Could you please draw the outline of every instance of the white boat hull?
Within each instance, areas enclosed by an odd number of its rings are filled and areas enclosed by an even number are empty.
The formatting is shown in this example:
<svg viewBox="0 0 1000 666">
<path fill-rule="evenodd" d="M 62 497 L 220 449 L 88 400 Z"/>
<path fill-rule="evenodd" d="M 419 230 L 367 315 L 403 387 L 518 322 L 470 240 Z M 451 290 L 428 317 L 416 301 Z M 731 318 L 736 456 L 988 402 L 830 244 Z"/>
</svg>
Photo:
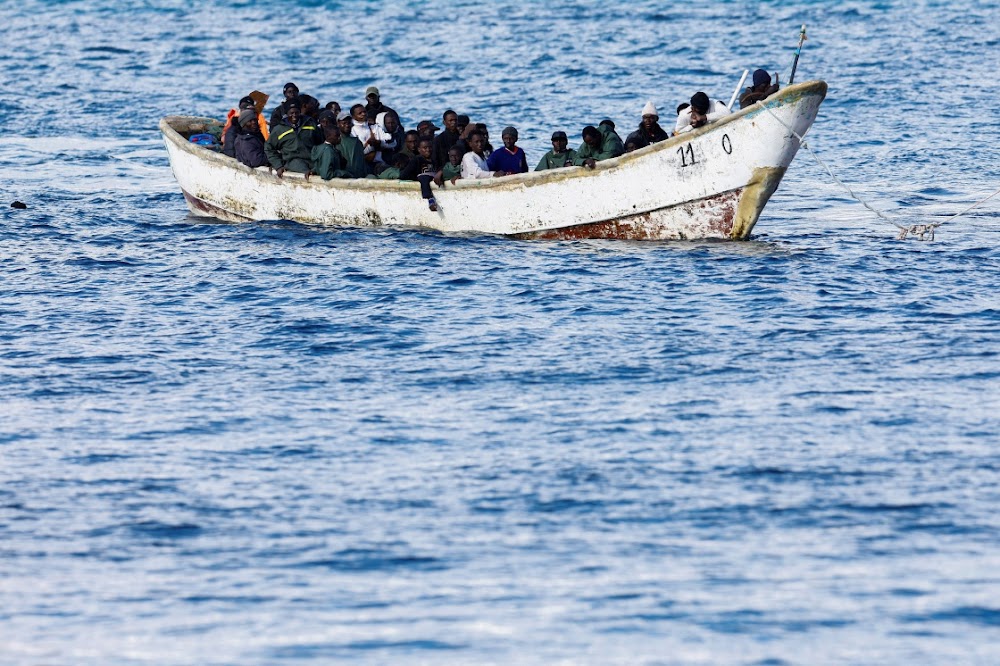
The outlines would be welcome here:
<svg viewBox="0 0 1000 666">
<path fill-rule="evenodd" d="M 422 227 L 447 232 L 473 232 L 542 239 L 603 238 L 646 240 L 693 239 L 747 239 L 769 197 L 773 194 L 800 145 L 788 126 L 801 136 L 811 125 L 826 94 L 827 84 L 817 81 L 791 86 L 766 101 L 767 110 L 754 106 L 711 125 L 599 164 L 594 170 L 575 167 L 476 181 L 463 181 L 435 190 L 440 211 L 430 212 L 415 183 L 369 179 L 324 181 L 288 173 L 280 180 L 265 168 L 251 169 L 230 158 L 188 142 L 184 135 L 207 130 L 216 120 L 171 115 L 160 122 L 172 169 L 193 214 L 233 221 L 286 219 L 317 225 Z"/>
</svg>

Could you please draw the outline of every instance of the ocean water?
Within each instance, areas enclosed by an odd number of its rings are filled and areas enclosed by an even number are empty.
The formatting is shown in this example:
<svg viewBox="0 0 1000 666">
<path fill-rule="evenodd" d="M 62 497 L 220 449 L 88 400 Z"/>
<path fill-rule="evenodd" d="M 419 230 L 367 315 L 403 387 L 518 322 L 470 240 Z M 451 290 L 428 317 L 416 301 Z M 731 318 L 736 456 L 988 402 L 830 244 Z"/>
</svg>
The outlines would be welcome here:
<svg viewBox="0 0 1000 666">
<path fill-rule="evenodd" d="M 318 229 L 282 221 L 233 226 L 189 217 L 155 126 L 168 113 L 222 116 L 252 88 L 275 95 L 289 79 L 322 101 L 355 102 L 375 83 L 408 127 L 451 106 L 498 129 L 515 124 L 533 165 L 554 128 L 571 133 L 608 115 L 627 129 L 651 99 L 664 116 L 697 89 L 728 99 L 744 68 L 788 72 L 801 23 L 810 30 L 796 79 L 824 78 L 831 88 L 809 140 L 816 153 L 873 205 L 906 224 L 941 222 L 1000 187 L 996 100 L 1000 13 L 998 2 L 498 2 L 137 2 L 28 0 L 0 4 L 4 132 L 0 146 L 0 664 L 1000 664 L 1000 199 L 940 227 L 935 242 L 896 241 L 894 228 L 854 202 L 805 151 L 800 153 L 747 243 L 528 242 L 394 230 Z"/>
</svg>

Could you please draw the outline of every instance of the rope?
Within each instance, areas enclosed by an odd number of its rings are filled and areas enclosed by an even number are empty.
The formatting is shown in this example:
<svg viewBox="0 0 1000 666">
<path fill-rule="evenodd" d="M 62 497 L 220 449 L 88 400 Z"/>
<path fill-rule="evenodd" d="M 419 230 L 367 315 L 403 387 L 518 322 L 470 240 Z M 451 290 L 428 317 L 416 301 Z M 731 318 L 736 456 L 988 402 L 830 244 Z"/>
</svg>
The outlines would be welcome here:
<svg viewBox="0 0 1000 666">
<path fill-rule="evenodd" d="M 909 236 L 914 236 L 921 240 L 935 240 L 935 229 L 945 223 L 958 218 L 1000 194 L 1000 189 L 962 211 L 939 222 L 907 226 L 900 224 L 872 206 L 855 193 L 850 187 L 839 179 L 830 168 L 809 146 L 803 135 L 799 134 L 761 101 L 754 102 L 767 112 L 799 140 L 801 146 L 809 152 L 820 166 L 824 168 L 833 181 L 845 189 L 850 196 L 881 219 L 899 228 L 898 240 L 904 240 Z"/>
</svg>

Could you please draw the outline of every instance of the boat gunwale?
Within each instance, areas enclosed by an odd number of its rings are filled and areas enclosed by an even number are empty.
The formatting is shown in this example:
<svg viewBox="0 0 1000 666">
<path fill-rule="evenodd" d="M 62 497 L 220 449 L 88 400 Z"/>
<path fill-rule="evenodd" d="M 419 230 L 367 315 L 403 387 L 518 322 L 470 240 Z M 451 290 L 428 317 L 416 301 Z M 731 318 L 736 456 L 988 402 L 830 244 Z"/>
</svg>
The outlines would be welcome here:
<svg viewBox="0 0 1000 666">
<path fill-rule="evenodd" d="M 492 178 L 471 180 L 460 179 L 454 184 L 449 183 L 447 188 L 462 189 L 488 188 L 507 189 L 518 186 L 534 187 L 575 178 L 593 177 L 661 151 L 669 150 L 742 119 L 758 115 L 764 110 L 755 105 L 730 114 L 716 122 L 644 147 L 617 157 L 597 162 L 594 169 L 575 166 L 516 174 L 496 179 Z M 224 154 L 207 150 L 185 139 L 174 126 L 186 122 L 189 126 L 196 123 L 203 125 L 223 125 L 216 119 L 197 116 L 171 115 L 160 120 L 159 127 L 165 139 L 199 159 L 217 161 L 220 165 L 262 177 L 266 174 L 275 181 L 324 188 L 376 191 L 411 191 L 419 189 L 419 184 L 411 181 L 381 180 L 371 178 L 323 180 L 317 177 L 306 181 L 304 174 L 288 172 L 280 179 L 265 167 L 251 168 Z M 818 95 L 825 98 L 828 84 L 819 80 L 790 85 L 763 102 L 763 108 L 774 108 L 792 103 L 805 96 Z"/>
</svg>

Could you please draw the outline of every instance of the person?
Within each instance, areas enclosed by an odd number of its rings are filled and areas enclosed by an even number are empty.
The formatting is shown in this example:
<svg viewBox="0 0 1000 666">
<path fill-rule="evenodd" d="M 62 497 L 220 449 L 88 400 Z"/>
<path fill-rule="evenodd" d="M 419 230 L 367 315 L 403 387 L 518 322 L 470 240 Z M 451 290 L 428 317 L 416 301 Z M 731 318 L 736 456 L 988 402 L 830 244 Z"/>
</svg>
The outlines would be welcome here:
<svg viewBox="0 0 1000 666">
<path fill-rule="evenodd" d="M 652 102 L 648 101 L 641 111 L 641 120 L 638 129 L 630 134 L 626 139 L 626 144 L 632 142 L 635 149 L 668 139 L 670 136 L 658 123 L 658 113 Z M 632 152 L 627 150 L 627 144 L 626 147 L 626 152 Z"/>
<path fill-rule="evenodd" d="M 386 112 L 384 123 L 384 128 L 388 136 L 390 136 L 395 147 L 391 150 L 390 154 L 394 154 L 401 151 L 405 145 L 406 132 L 401 125 L 399 117 L 395 111 Z"/>
<path fill-rule="evenodd" d="M 369 86 L 366 90 L 366 102 L 365 109 L 368 120 L 374 121 L 380 113 L 395 113 L 395 111 L 381 102 L 378 88 L 375 86 Z M 397 124 L 399 121 L 399 116 L 396 114 Z"/>
<path fill-rule="evenodd" d="M 423 120 L 418 123 L 416 130 L 420 138 L 425 136 L 429 137 L 433 140 L 437 131 L 441 129 L 435 125 L 429 120 Z M 413 149 L 416 150 L 416 144 Z"/>
<path fill-rule="evenodd" d="M 341 112 L 341 108 L 340 104 L 336 101 L 330 101 L 324 106 L 325 110 L 330 110 L 333 114 L 335 119 L 339 116 Z"/>
<path fill-rule="evenodd" d="M 449 109 L 444 112 L 442 117 L 444 126 L 444 130 L 438 135 L 434 139 L 432 155 L 432 159 L 437 169 L 442 168 L 447 159 L 448 150 L 459 140 L 460 134 L 457 130 L 458 114 L 453 110 Z"/>
<path fill-rule="evenodd" d="M 402 144 L 397 140 L 394 131 L 399 129 L 395 122 L 395 112 L 380 112 L 376 118 L 375 124 L 372 128 L 373 132 L 379 140 L 378 148 L 379 152 L 378 162 L 388 165 L 391 161 L 391 157 Z M 393 130 L 389 129 L 392 126 Z"/>
<path fill-rule="evenodd" d="M 243 164 L 251 168 L 267 166 L 269 162 L 265 152 L 265 140 L 260 130 L 261 117 L 254 109 L 245 109 L 240 112 L 237 123 L 241 131 L 233 138 L 234 157 Z"/>
<path fill-rule="evenodd" d="M 482 133 L 483 137 L 484 145 L 483 144 L 484 154 L 488 157 L 493 153 L 494 149 L 489 140 L 488 126 L 484 123 L 477 123 L 474 128 Z M 463 151 L 463 156 L 466 151 Z"/>
<path fill-rule="evenodd" d="M 463 179 L 481 179 L 508 175 L 503 170 L 490 170 L 484 154 L 484 139 L 481 132 L 474 130 L 468 138 L 469 151 L 462 157 L 462 168 L 461 175 Z"/>
<path fill-rule="evenodd" d="M 416 156 L 419 141 L 421 137 L 417 130 L 410 130 L 405 132 L 403 147 L 398 153 L 405 155 L 410 159 Z"/>
<path fill-rule="evenodd" d="M 369 165 L 368 173 L 375 173 L 374 162 L 381 162 L 379 151 L 380 140 L 369 123 L 367 117 L 364 105 L 356 104 L 351 107 L 350 113 L 353 121 L 351 134 L 360 140 L 363 146 L 363 155 L 365 162 Z"/>
<path fill-rule="evenodd" d="M 299 90 L 296 84 L 292 82 L 289 82 L 284 85 L 283 90 L 284 100 L 272 113 L 269 124 L 269 130 L 273 131 L 274 126 L 282 120 L 287 112 L 287 106 L 289 102 L 298 98 L 299 94 Z"/>
<path fill-rule="evenodd" d="M 765 69 L 758 69 L 754 71 L 752 80 L 753 85 L 745 90 L 739 100 L 740 110 L 752 105 L 758 101 L 762 101 L 780 90 L 777 73 L 774 78 L 774 83 L 772 86 L 770 74 Z"/>
<path fill-rule="evenodd" d="M 419 181 L 422 196 L 427 202 L 430 210 L 437 211 L 438 207 L 430 187 L 430 183 L 434 180 L 435 174 L 432 157 L 434 142 L 426 137 L 421 139 L 418 145 L 418 155 L 410 160 L 400 174 L 400 180 Z"/>
<path fill-rule="evenodd" d="M 639 148 L 649 144 L 642 145 L 635 140 L 631 138 L 630 134 L 630 138 L 626 140 L 624 148 L 625 148 L 625 154 L 633 152 Z"/>
<path fill-rule="evenodd" d="M 299 102 L 295 100 L 288 102 L 285 118 L 273 127 L 270 138 L 265 144 L 265 152 L 271 167 L 275 169 L 279 179 L 287 170 L 305 174 L 310 172 L 311 149 L 316 145 L 315 136 L 317 130 L 315 126 L 303 124 Z"/>
<path fill-rule="evenodd" d="M 388 167 L 381 172 L 377 177 L 378 179 L 391 180 L 400 180 L 402 169 L 408 165 L 410 159 L 401 153 L 395 153 L 392 157 Z"/>
<path fill-rule="evenodd" d="M 337 147 L 342 140 L 342 135 L 336 124 L 327 123 L 324 127 L 324 142 L 314 147 L 311 152 L 312 166 L 311 173 L 317 174 L 324 180 L 330 180 L 334 178 L 351 178 L 352 176 L 342 165 L 343 158 Z"/>
<path fill-rule="evenodd" d="M 366 164 L 363 155 L 364 147 L 360 140 L 352 134 L 353 119 L 349 112 L 343 111 L 337 119 L 337 126 L 341 133 L 341 141 L 335 146 L 343 158 L 343 169 L 347 171 L 350 178 L 364 178 L 368 173 Z"/>
<path fill-rule="evenodd" d="M 495 151 L 487 157 L 487 168 L 493 171 L 503 171 L 508 174 L 525 173 L 529 170 L 525 153 L 520 147 L 516 146 L 518 135 L 517 129 L 509 125 L 501 133 L 504 147 Z"/>
<path fill-rule="evenodd" d="M 675 126 L 675 135 L 701 127 L 729 115 L 730 111 L 723 102 L 716 100 L 711 100 L 706 93 L 699 91 L 694 94 L 690 101 L 690 106 L 679 113 Z"/>
<path fill-rule="evenodd" d="M 576 151 L 572 149 L 568 148 L 568 137 L 564 131 L 556 131 L 551 135 L 552 150 L 546 153 L 541 159 L 535 169 L 537 171 L 559 168 L 573 165 L 573 161 L 576 157 Z"/>
<path fill-rule="evenodd" d="M 601 161 L 622 155 L 624 151 L 624 146 L 612 127 L 602 122 L 601 129 L 586 125 L 582 132 L 583 143 L 576 152 L 576 156 L 573 160 L 573 165 L 594 168 L 597 161 Z"/>
<path fill-rule="evenodd" d="M 222 153 L 230 157 L 235 157 L 235 139 L 242 131 L 238 118 L 242 111 L 247 110 L 254 109 L 254 101 L 249 95 L 239 100 L 238 109 L 231 109 L 227 114 L 227 119 L 222 131 Z"/>
<path fill-rule="evenodd" d="M 318 99 L 309 95 L 304 94 L 299 97 L 301 103 L 302 111 L 302 115 L 304 119 L 309 119 L 316 121 L 318 118 L 320 107 Z M 319 138 L 319 143 L 323 142 L 322 135 Z"/>
<path fill-rule="evenodd" d="M 457 146 L 453 146 L 449 151 L 449 162 L 437 173 L 436 181 L 440 186 L 447 182 L 454 184 L 461 177 L 463 153 Z"/>
</svg>

